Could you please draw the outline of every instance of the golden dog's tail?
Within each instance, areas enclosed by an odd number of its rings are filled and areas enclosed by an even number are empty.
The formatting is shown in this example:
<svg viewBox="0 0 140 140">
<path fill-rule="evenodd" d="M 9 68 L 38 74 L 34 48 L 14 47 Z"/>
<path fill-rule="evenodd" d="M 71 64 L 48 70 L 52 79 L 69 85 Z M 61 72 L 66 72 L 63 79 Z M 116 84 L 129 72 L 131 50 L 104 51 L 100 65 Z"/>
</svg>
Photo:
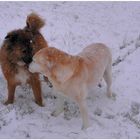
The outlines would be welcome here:
<svg viewBox="0 0 140 140">
<path fill-rule="evenodd" d="M 28 15 L 26 21 L 26 27 L 27 25 L 26 29 L 27 28 L 34 32 L 39 31 L 45 24 L 44 18 L 43 20 L 39 15 L 36 14 L 36 13 L 32 13 Z"/>
</svg>

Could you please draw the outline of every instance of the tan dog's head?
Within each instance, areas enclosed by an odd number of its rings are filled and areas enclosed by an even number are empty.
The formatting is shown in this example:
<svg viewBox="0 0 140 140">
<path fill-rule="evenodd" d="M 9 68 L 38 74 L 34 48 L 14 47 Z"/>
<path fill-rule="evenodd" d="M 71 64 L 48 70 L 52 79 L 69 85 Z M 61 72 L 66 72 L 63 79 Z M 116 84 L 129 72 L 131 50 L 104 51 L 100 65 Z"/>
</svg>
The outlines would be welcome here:
<svg viewBox="0 0 140 140">
<path fill-rule="evenodd" d="M 29 71 L 33 73 L 37 73 L 35 72 L 39 73 L 43 73 L 46 66 L 45 67 L 46 61 L 45 63 L 46 57 L 42 54 L 44 54 L 43 50 L 48 49 L 46 48 L 44 49 L 42 49 L 36 53 L 33 57 L 33 61 L 32 62 L 29 66 Z"/>
<path fill-rule="evenodd" d="M 30 65 L 29 70 L 32 72 L 38 72 L 42 73 L 45 69 L 49 70 L 53 67 L 57 65 L 64 65 L 68 63 L 69 63 L 70 54 L 69 56 L 68 54 L 53 47 L 47 47 L 49 48 L 44 48 L 37 52 L 33 57 L 33 61 Z"/>
</svg>

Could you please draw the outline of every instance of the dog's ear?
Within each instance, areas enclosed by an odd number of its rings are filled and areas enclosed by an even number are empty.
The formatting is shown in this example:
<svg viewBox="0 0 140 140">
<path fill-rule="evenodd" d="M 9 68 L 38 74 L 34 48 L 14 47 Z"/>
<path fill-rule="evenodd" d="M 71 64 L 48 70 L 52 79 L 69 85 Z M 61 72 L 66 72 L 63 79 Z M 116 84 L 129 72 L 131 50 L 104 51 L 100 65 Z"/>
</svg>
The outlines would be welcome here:
<svg viewBox="0 0 140 140">
<path fill-rule="evenodd" d="M 7 39 L 11 42 L 13 43 L 17 41 L 18 35 L 19 34 L 13 33 L 9 33 L 11 34 L 6 34 L 8 35 L 4 38 L 7 40 Z"/>
<path fill-rule="evenodd" d="M 5 39 L 9 39 L 10 37 L 11 36 L 7 34 L 5 37 Z"/>
<path fill-rule="evenodd" d="M 43 57 L 44 56 L 40 56 L 39 59 L 39 61 L 46 65 L 48 68 L 49 69 L 51 69 L 54 65 L 54 63 L 50 61 L 49 61 L 47 56 Z"/>
</svg>

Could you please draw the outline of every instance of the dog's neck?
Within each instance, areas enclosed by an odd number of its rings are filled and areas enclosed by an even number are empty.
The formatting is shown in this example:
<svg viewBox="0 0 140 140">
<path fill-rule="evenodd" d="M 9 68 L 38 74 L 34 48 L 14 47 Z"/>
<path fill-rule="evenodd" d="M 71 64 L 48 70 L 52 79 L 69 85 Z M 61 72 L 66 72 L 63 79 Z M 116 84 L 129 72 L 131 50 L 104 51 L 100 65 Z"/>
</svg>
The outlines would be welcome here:
<svg viewBox="0 0 140 140">
<path fill-rule="evenodd" d="M 54 82 L 60 85 L 61 84 L 63 84 L 69 80 L 73 77 L 80 72 L 80 68 L 81 68 L 80 64 L 81 60 L 80 57 L 74 56 L 72 56 L 71 59 L 67 65 L 65 65 L 57 64 L 50 69 L 48 76 L 50 80 L 52 83 Z"/>
</svg>

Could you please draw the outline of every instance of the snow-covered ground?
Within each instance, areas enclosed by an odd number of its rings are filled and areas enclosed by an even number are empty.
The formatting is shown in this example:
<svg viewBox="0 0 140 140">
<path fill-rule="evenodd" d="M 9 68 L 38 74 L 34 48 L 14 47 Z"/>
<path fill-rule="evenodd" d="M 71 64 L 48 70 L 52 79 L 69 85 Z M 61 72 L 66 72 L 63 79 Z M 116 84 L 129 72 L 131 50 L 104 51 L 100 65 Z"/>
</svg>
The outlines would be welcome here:
<svg viewBox="0 0 140 140">
<path fill-rule="evenodd" d="M 7 33 L 12 30 L 24 27 L 26 17 L 30 12 L 34 11 L 41 15 L 46 21 L 46 26 L 41 30 L 44 36 L 50 45 L 54 46 L 70 53 L 75 54 L 79 52 L 87 45 L 94 42 L 101 42 L 107 44 L 111 49 L 113 57 L 113 92 L 116 96 L 115 100 L 108 99 L 105 94 L 105 86 L 104 81 L 101 88 L 97 88 L 89 92 L 90 97 L 87 99 L 88 103 L 88 107 L 91 125 L 92 126 L 85 131 L 81 131 L 81 118 L 75 104 L 69 102 L 65 105 L 68 110 L 56 118 L 50 115 L 54 108 L 56 99 L 52 95 L 52 90 L 48 88 L 46 84 L 42 81 L 43 96 L 45 107 L 40 107 L 35 104 L 33 100 L 33 95 L 31 89 L 28 87 L 18 87 L 16 91 L 16 99 L 13 105 L 4 106 L 3 103 L 7 96 L 6 82 L 0 70 L 0 138 L 140 138 L 140 61 L 140 2 L 0 2 L 0 44 Z"/>
</svg>

